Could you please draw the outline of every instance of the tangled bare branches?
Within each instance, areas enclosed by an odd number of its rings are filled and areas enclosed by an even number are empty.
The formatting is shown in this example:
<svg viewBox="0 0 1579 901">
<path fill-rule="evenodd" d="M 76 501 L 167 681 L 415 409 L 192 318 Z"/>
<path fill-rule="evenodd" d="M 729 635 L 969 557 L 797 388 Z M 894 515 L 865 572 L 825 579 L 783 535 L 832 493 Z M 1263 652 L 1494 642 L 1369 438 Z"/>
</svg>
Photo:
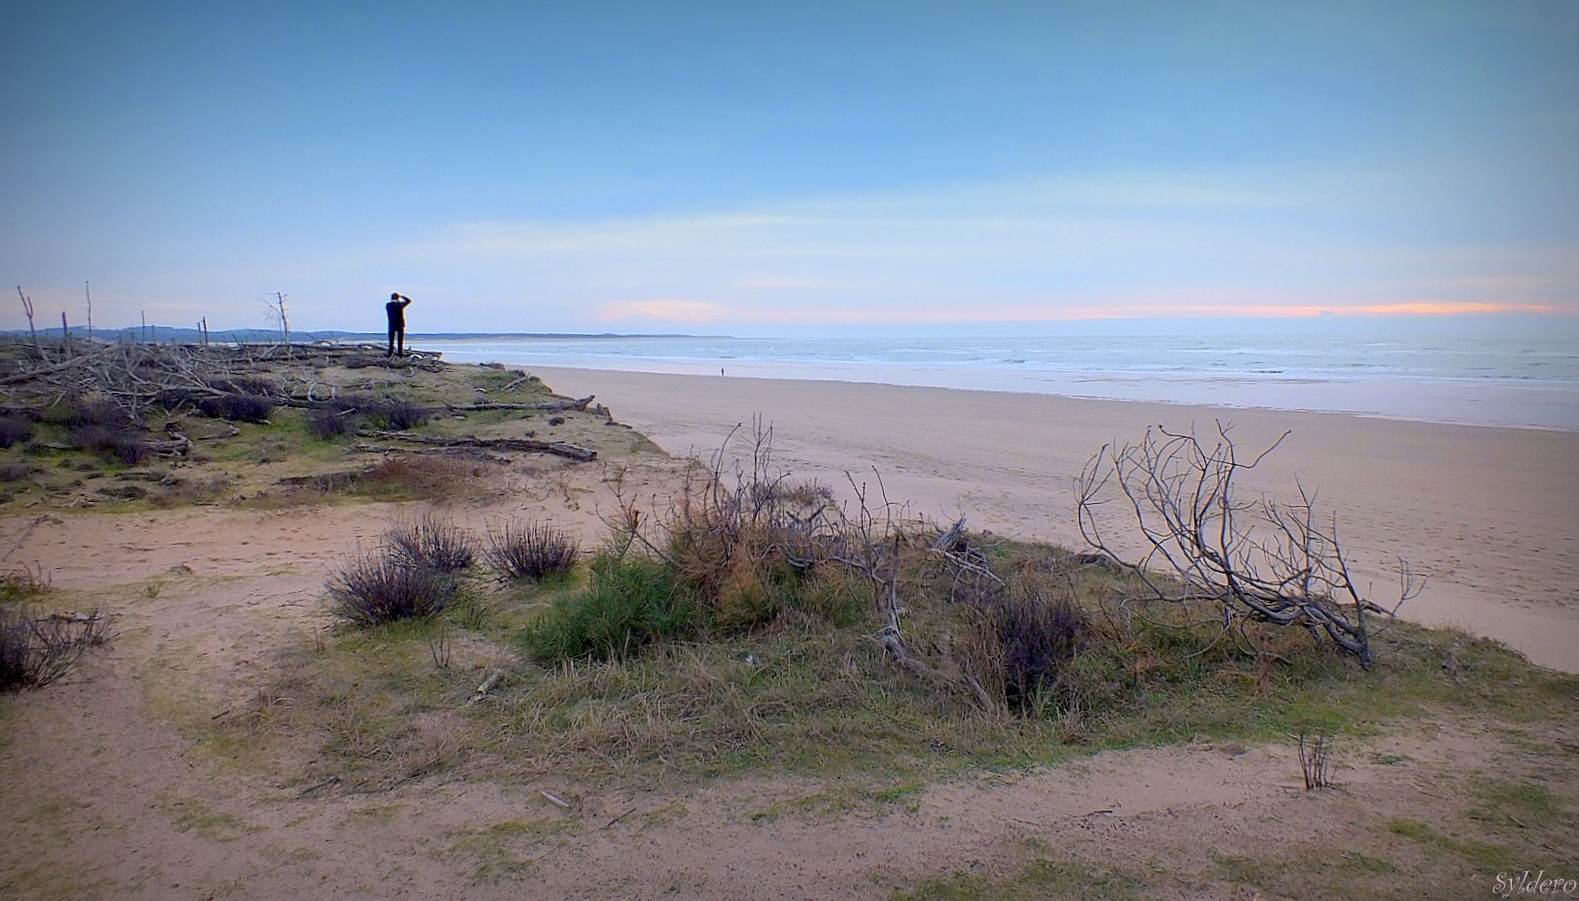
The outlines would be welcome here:
<svg viewBox="0 0 1579 901">
<path fill-rule="evenodd" d="M 1179 602 L 1203 599 L 1220 605 L 1226 629 L 1236 617 L 1306 628 L 1319 642 L 1324 637 L 1368 667 L 1372 662 L 1366 617 L 1370 614 L 1389 615 L 1421 586 L 1401 561 L 1398 601 L 1390 611 L 1366 599 L 1357 585 L 1338 535 L 1336 515 L 1324 521 L 1317 517 L 1313 497 L 1300 486 L 1298 503 L 1240 501 L 1233 490 L 1236 475 L 1259 464 L 1284 438 L 1247 461 L 1240 461 L 1228 428 L 1219 422 L 1215 441 L 1210 444 L 1193 435 L 1152 428 L 1139 443 L 1107 446 L 1089 461 L 1077 481 L 1079 528 L 1088 543 L 1136 574 L 1158 600 Z M 1121 507 L 1144 541 L 1139 559 L 1129 559 L 1115 548 L 1109 508 Z"/>
<path fill-rule="evenodd" d="M 53 355 L 41 350 L 38 359 L 16 357 L 0 362 L 0 396 L 19 403 L 48 403 L 63 396 L 104 396 L 131 416 L 139 416 L 151 406 L 238 394 L 272 396 L 278 402 L 313 406 L 312 400 L 300 401 L 256 378 L 256 373 L 273 361 L 285 359 L 289 351 L 278 345 L 201 345 L 118 343 L 99 346 L 86 352 L 72 353 L 63 349 Z M 405 358 L 388 362 L 361 347 L 315 344 L 295 347 L 295 358 L 324 356 L 324 362 L 347 366 L 443 366 L 431 358 Z"/>
<path fill-rule="evenodd" d="M 98 614 L 58 614 L 36 619 L 20 609 L 0 605 L 0 692 L 43 687 L 62 678 L 87 649 L 107 643 L 111 638 L 105 618 Z"/>
</svg>

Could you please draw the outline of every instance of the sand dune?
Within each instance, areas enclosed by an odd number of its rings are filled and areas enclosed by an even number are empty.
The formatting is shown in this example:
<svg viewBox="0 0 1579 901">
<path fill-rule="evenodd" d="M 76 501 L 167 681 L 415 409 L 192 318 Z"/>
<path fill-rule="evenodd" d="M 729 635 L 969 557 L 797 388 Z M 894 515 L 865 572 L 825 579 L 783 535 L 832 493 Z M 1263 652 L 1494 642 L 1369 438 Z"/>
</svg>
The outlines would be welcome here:
<svg viewBox="0 0 1579 901">
<path fill-rule="evenodd" d="M 1212 430 L 1217 419 L 1229 423 L 1240 446 L 1260 450 L 1289 430 L 1289 439 L 1241 482 L 1243 491 L 1288 496 L 1297 482 L 1317 491 L 1320 505 L 1339 514 L 1341 533 L 1381 601 L 1393 590 L 1389 567 L 1400 557 L 1430 580 L 1403 613 L 1427 624 L 1451 624 L 1507 642 L 1548 668 L 1579 670 L 1579 433 L 1379 420 L 1343 415 L 1082 400 L 1049 396 L 846 383 L 533 368 L 562 394 L 596 394 L 616 415 L 674 453 L 714 451 L 731 428 L 759 414 L 774 427 L 775 461 L 798 475 L 842 485 L 845 472 L 874 485 L 879 472 L 890 499 L 910 501 L 915 512 L 943 520 L 965 514 L 974 526 L 1018 537 L 1049 539 L 1077 546 L 1072 480 L 1090 456 L 1108 442 L 1138 439 L 1149 425 Z"/>
</svg>

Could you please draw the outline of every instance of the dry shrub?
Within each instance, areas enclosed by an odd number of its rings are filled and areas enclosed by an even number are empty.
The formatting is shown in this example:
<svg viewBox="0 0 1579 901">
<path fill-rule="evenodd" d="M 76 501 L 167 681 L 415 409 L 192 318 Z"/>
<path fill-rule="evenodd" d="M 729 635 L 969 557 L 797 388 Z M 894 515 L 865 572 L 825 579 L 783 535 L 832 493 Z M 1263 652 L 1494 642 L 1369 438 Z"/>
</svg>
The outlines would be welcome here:
<svg viewBox="0 0 1579 901">
<path fill-rule="evenodd" d="M 147 442 L 131 424 L 123 425 L 85 423 L 71 429 L 69 433 L 72 444 L 81 449 L 91 451 L 110 462 L 119 462 L 129 466 L 138 464 L 148 457 L 151 451 Z"/>
<path fill-rule="evenodd" d="M 500 525 L 489 525 L 487 532 L 485 556 L 490 566 L 510 578 L 538 580 L 553 574 L 567 572 L 575 566 L 580 556 L 579 542 L 571 535 L 548 524 L 532 522 L 523 524 L 513 520 Z"/>
<path fill-rule="evenodd" d="M 726 633 L 755 628 L 801 606 L 800 597 L 819 568 L 846 566 L 832 561 L 853 538 L 832 503 L 832 491 L 816 482 L 794 482 L 771 468 L 771 430 L 757 424 L 749 467 L 742 462 L 729 478 L 724 475 L 722 450 L 704 477 L 690 483 L 673 509 L 656 524 L 655 535 L 642 536 L 639 518 L 625 511 L 625 533 L 675 567 L 683 585 L 709 605 L 708 619 L 712 627 Z"/>
<path fill-rule="evenodd" d="M 1023 714 L 1036 712 L 1059 683 L 1065 667 L 1083 648 L 1091 629 L 1080 609 L 1067 598 L 1051 597 L 1039 591 L 1016 591 L 991 608 L 991 621 L 1002 656 L 1004 699 L 1012 711 Z"/>
<path fill-rule="evenodd" d="M 63 677 L 86 649 L 104 644 L 111 638 L 104 619 L 96 614 L 78 617 L 35 619 L 12 605 L 0 606 L 0 691 L 14 691 L 43 687 Z"/>
<path fill-rule="evenodd" d="M 471 489 L 482 480 L 490 464 L 479 461 L 471 461 L 436 455 L 399 455 L 390 458 L 366 471 L 355 480 L 355 486 L 367 492 L 403 494 L 412 497 L 431 497 L 441 495 L 450 495 Z"/>
<path fill-rule="evenodd" d="M 369 419 L 389 429 L 398 431 L 411 429 L 423 425 L 428 421 L 429 413 L 426 408 L 406 399 L 393 397 L 386 397 L 366 404 L 362 409 Z"/>
<path fill-rule="evenodd" d="M 310 410 L 305 417 L 305 426 L 310 435 L 319 440 L 326 440 L 354 433 L 360 424 L 354 407 L 327 406 Z"/>
<path fill-rule="evenodd" d="M 0 482 L 10 482 L 19 481 L 28 477 L 35 471 L 32 467 L 21 464 L 6 464 L 0 466 Z"/>
<path fill-rule="evenodd" d="M 76 395 L 44 410 L 44 419 L 70 430 L 84 425 L 102 425 L 122 428 L 131 427 L 132 418 L 128 413 L 106 398 Z"/>
<path fill-rule="evenodd" d="M 464 530 L 429 512 L 419 518 L 399 523 L 385 535 L 384 541 L 389 552 L 393 558 L 409 566 L 430 568 L 442 572 L 457 572 L 472 566 L 476 555 L 472 536 Z"/>
<path fill-rule="evenodd" d="M 212 418 L 221 418 L 226 420 L 259 423 L 267 422 L 277 403 L 271 398 L 260 394 L 248 394 L 232 393 L 214 397 L 203 397 L 198 402 L 198 408 L 206 415 Z"/>
<path fill-rule="evenodd" d="M 9 448 L 17 444 L 25 443 L 33 437 L 33 421 L 29 418 L 16 415 L 0 416 L 0 448 Z"/>
<path fill-rule="evenodd" d="M 354 558 L 344 563 L 328 582 L 328 591 L 334 602 L 333 613 L 357 625 L 376 625 L 402 619 L 432 616 L 444 610 L 454 602 L 458 587 L 452 577 L 428 567 L 411 565 L 386 553 L 375 553 Z"/>
<path fill-rule="evenodd" d="M 167 508 L 212 501 L 223 496 L 229 491 L 232 484 L 231 477 L 222 473 L 205 478 L 170 477 L 150 495 L 150 500 L 156 507 Z"/>
</svg>

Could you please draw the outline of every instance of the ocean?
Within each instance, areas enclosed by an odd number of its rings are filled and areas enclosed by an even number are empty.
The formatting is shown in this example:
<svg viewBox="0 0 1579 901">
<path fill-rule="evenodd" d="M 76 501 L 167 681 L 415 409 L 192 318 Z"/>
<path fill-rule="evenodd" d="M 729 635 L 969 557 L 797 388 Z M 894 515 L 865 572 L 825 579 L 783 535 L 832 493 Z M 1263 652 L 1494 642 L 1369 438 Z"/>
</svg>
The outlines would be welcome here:
<svg viewBox="0 0 1579 901">
<path fill-rule="evenodd" d="M 1536 317 L 1524 323 L 1453 321 L 1298 320 L 1217 323 L 1078 323 L 1021 335 L 762 338 L 742 337 L 414 337 L 418 349 L 441 352 L 450 361 L 744 377 L 831 380 L 1046 394 L 1102 399 L 1334 412 L 1410 420 L 1579 431 L 1579 334 L 1573 317 Z"/>
</svg>

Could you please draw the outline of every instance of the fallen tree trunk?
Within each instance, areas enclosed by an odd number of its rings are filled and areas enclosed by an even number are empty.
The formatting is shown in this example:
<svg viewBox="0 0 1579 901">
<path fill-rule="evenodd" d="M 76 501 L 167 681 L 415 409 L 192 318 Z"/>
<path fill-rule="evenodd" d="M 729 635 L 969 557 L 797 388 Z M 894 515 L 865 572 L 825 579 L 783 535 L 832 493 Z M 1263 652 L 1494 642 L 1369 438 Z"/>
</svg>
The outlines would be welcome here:
<svg viewBox="0 0 1579 901">
<path fill-rule="evenodd" d="M 495 439 L 471 438 L 451 438 L 423 435 L 400 431 L 370 431 L 362 434 L 372 437 L 405 441 L 436 446 L 455 447 L 471 447 L 552 454 L 581 462 L 590 462 L 596 459 L 597 451 L 565 442 L 549 442 L 526 439 L 499 438 Z"/>
<path fill-rule="evenodd" d="M 528 404 L 496 403 L 477 403 L 465 405 L 447 404 L 443 407 L 433 408 L 433 412 L 448 411 L 454 412 L 495 410 L 560 412 L 572 410 L 583 411 L 595 399 L 594 394 L 580 399 L 562 398 L 550 401 Z"/>
</svg>

